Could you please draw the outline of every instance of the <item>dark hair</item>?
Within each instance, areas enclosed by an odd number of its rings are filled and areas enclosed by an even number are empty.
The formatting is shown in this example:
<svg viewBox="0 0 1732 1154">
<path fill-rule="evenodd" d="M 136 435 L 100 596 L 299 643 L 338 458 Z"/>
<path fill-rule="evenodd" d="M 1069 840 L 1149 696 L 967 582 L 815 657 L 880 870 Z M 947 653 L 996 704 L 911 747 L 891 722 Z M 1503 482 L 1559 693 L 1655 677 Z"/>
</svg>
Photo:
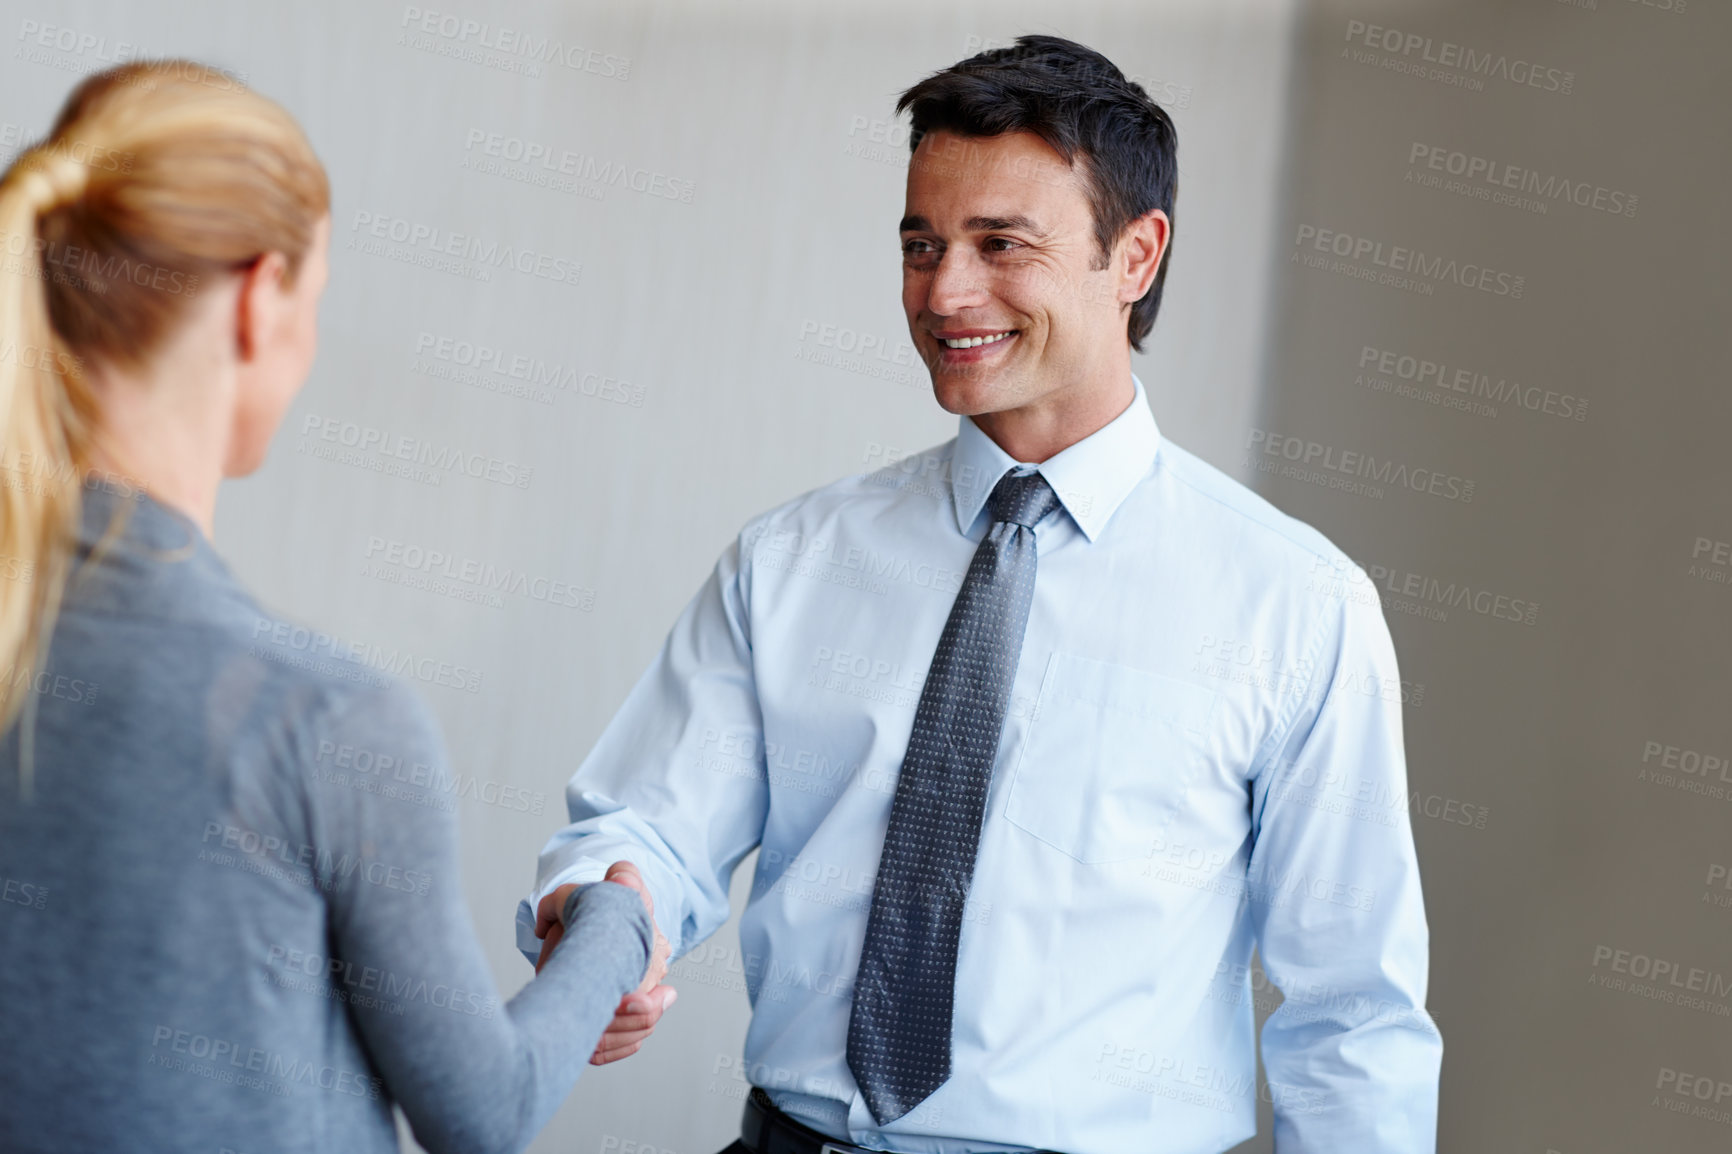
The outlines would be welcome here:
<svg viewBox="0 0 1732 1154">
<path fill-rule="evenodd" d="M 895 111 L 911 109 L 910 150 L 915 150 L 927 132 L 944 131 L 982 138 L 1023 130 L 1034 132 L 1074 167 L 1080 153 L 1098 250 L 1096 269 L 1105 268 L 1114 244 L 1129 224 L 1156 207 L 1172 221 L 1177 190 L 1176 131 L 1168 114 L 1106 57 L 1073 41 L 1050 35 L 1024 35 L 1011 46 L 982 52 L 920 81 L 900 96 Z M 1132 306 L 1127 329 L 1131 345 L 1138 353 L 1155 320 L 1170 259 L 1171 234 L 1168 247 L 1148 292 Z"/>
</svg>

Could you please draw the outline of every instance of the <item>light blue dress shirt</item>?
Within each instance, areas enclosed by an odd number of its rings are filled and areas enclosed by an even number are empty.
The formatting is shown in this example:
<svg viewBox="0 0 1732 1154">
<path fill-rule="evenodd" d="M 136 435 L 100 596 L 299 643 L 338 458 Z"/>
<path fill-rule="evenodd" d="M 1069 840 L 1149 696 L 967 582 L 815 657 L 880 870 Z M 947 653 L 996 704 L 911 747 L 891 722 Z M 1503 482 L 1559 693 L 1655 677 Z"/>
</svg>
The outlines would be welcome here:
<svg viewBox="0 0 1732 1154">
<path fill-rule="evenodd" d="M 1074 1154 L 1215 1154 L 1254 1134 L 1258 1095 L 1273 1103 L 1279 1154 L 1417 1154 L 1434 1151 L 1441 1038 L 1424 1008 L 1429 940 L 1408 813 L 1397 662 L 1380 607 L 1359 569 L 1324 537 L 1160 436 L 1138 379 L 1134 402 L 1107 426 L 1039 465 L 1064 505 L 1039 526 L 1037 585 L 993 776 L 957 960 L 952 1077 L 917 1109 L 882 1128 L 871 1117 L 845 1060 L 851 993 L 894 792 L 926 670 L 972 554 L 987 530 L 986 495 L 1014 461 L 965 417 L 953 442 L 808 493 L 753 520 L 726 552 L 567 788 L 571 822 L 544 847 L 536 889 L 518 911 L 518 946 L 534 959 L 533 904 L 564 882 L 593 880 L 620 857 L 639 865 L 677 958 L 726 923 L 731 872 L 755 846 L 761 849 L 739 936 L 753 1014 L 744 1049 L 747 1077 L 794 1117 L 847 1142 L 921 1154 L 1042 1147 Z M 1255 1078 L 1252 946 L 1286 1001 L 1261 1032 L 1268 1087 Z"/>
</svg>

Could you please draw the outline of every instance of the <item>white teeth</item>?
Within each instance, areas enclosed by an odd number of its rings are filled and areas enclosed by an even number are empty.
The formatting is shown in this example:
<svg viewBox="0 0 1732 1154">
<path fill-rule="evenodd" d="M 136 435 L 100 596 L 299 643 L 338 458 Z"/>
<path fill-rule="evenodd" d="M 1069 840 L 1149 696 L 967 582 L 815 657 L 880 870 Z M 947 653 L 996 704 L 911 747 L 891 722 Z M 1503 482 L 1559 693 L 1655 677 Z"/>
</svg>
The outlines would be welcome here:
<svg viewBox="0 0 1732 1154">
<path fill-rule="evenodd" d="M 1014 330 L 1007 331 L 985 337 L 976 337 L 952 339 L 946 339 L 942 342 L 949 348 L 958 349 L 973 347 L 997 342 L 1009 336 Z"/>
</svg>

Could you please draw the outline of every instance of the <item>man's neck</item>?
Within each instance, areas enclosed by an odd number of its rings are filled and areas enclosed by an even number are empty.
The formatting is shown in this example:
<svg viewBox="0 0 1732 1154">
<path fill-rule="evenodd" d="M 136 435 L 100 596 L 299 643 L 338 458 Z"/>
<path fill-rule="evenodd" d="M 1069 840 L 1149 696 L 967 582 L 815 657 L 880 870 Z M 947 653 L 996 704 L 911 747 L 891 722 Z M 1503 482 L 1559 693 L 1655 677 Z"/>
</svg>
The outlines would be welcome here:
<svg viewBox="0 0 1732 1154">
<path fill-rule="evenodd" d="M 974 415 L 970 419 L 999 447 L 1017 462 L 1039 464 L 1095 433 L 1124 413 L 1136 397 L 1136 388 L 1127 363 L 1122 374 L 1107 385 L 1080 394 L 1070 390 L 1029 405 L 1004 411 Z"/>
</svg>

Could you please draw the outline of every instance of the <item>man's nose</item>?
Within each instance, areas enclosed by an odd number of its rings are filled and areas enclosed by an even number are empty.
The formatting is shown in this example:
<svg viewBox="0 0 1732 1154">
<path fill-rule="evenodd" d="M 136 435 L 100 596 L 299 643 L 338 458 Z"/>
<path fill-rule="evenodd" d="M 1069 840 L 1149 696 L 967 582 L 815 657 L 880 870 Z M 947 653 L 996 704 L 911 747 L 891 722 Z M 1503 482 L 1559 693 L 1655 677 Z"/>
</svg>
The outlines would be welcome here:
<svg viewBox="0 0 1732 1154">
<path fill-rule="evenodd" d="M 929 289 L 928 306 L 932 311 L 941 315 L 953 315 L 965 308 L 983 304 L 986 300 L 983 270 L 970 254 L 958 247 L 953 247 L 943 255 L 939 262 Z"/>
</svg>

